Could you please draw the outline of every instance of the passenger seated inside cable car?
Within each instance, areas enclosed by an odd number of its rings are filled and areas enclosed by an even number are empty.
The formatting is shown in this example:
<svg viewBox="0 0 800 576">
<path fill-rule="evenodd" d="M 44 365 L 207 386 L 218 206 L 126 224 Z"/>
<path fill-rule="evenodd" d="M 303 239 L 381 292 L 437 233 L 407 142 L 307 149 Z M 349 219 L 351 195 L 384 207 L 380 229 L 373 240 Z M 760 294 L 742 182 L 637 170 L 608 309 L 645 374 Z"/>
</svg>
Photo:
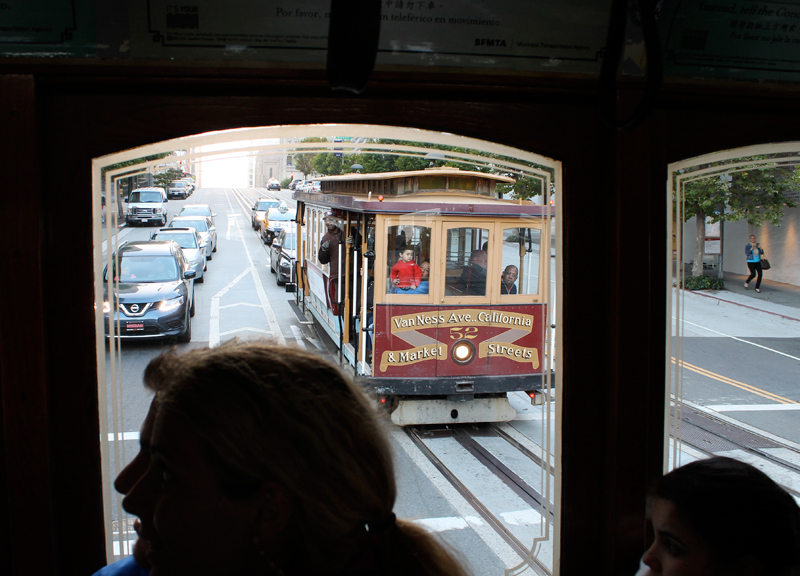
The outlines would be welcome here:
<svg viewBox="0 0 800 576">
<path fill-rule="evenodd" d="M 388 226 L 387 267 L 387 282 L 386 293 L 403 295 L 418 294 L 428 294 L 429 290 L 428 283 L 429 279 L 431 240 L 431 227 L 418 225 Z M 425 262 L 427 269 L 424 279 L 420 262 Z"/>
</svg>

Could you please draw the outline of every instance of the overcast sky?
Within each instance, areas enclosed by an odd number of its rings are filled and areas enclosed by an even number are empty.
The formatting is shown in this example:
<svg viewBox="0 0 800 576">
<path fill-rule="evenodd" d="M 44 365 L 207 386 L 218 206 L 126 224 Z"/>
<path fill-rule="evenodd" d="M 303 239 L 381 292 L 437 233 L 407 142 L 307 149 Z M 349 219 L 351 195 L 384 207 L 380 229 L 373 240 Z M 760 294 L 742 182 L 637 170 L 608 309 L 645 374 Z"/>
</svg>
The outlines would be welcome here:
<svg viewBox="0 0 800 576">
<path fill-rule="evenodd" d="M 198 164 L 199 178 L 198 185 L 202 187 L 220 188 L 243 187 L 248 186 L 248 172 L 249 158 L 238 154 L 217 156 L 213 158 L 202 158 Z M 242 143 L 233 143 L 201 146 L 200 151 L 205 152 L 223 150 L 242 147 Z"/>
</svg>

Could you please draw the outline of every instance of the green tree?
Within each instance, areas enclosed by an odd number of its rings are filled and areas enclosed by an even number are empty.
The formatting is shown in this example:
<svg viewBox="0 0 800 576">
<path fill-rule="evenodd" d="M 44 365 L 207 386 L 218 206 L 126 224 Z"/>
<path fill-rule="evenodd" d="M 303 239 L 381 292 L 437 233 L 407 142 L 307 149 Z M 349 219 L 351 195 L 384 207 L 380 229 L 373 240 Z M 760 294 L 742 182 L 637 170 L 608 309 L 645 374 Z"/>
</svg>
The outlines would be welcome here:
<svg viewBox="0 0 800 576">
<path fill-rule="evenodd" d="M 775 163 L 727 172 L 689 182 L 684 186 L 684 221 L 696 217 L 696 241 L 692 276 L 700 276 L 703 272 L 703 259 L 705 236 L 705 223 L 707 218 L 712 222 L 746 220 L 750 225 L 759 226 L 766 222 L 779 226 L 784 215 L 784 208 L 797 206 L 788 194 L 800 187 L 800 174 L 797 167 L 782 165 Z M 734 160 L 714 165 L 723 167 L 726 163 L 775 158 L 775 155 Z M 697 169 L 708 169 L 712 165 L 701 165 Z"/>
<path fill-rule="evenodd" d="M 341 174 L 343 169 L 343 159 L 339 157 L 336 157 L 334 153 L 319 153 L 314 157 L 313 164 L 314 170 L 323 176 L 336 175 Z"/>
<path fill-rule="evenodd" d="M 519 178 L 514 184 L 498 184 L 496 189 L 504 194 L 510 194 L 515 199 L 530 199 L 536 196 L 542 195 L 542 179 L 527 176 Z"/>
<path fill-rule="evenodd" d="M 102 181 L 105 182 L 105 176 L 107 172 L 131 166 L 132 167 L 143 163 L 165 158 L 173 154 L 170 152 L 166 152 L 134 159 L 110 165 L 102 168 L 101 173 Z M 118 216 L 120 217 L 124 216 L 121 202 L 117 200 L 116 204 L 118 212 Z M 129 172 L 124 172 L 114 178 L 119 179 Z M 138 172 L 134 168 L 131 172 Z"/>
<path fill-rule="evenodd" d="M 172 181 L 181 179 L 183 176 L 183 172 L 181 169 L 169 168 L 164 172 L 159 173 L 154 176 L 154 185 L 157 187 L 163 187 L 166 191 Z"/>
<path fill-rule="evenodd" d="M 314 159 L 320 153 L 300 153 L 293 156 L 294 167 L 304 175 L 304 178 L 314 172 Z M 329 141 L 325 138 L 317 137 L 308 137 L 301 140 L 301 143 L 325 142 Z"/>
</svg>

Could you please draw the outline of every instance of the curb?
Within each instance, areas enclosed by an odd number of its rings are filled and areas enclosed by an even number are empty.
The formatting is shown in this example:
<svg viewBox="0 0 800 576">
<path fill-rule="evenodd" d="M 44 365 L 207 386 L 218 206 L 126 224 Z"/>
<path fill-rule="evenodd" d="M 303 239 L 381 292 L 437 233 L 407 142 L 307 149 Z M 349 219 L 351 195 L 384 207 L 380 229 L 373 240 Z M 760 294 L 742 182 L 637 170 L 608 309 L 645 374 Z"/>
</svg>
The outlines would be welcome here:
<svg viewBox="0 0 800 576">
<path fill-rule="evenodd" d="M 749 309 L 776 316 L 785 319 L 800 322 L 800 318 L 796 318 L 775 312 L 768 311 L 763 309 L 732 301 L 712 295 L 702 293 L 698 291 L 687 290 L 687 292 L 704 297 L 717 300 Z"/>
</svg>

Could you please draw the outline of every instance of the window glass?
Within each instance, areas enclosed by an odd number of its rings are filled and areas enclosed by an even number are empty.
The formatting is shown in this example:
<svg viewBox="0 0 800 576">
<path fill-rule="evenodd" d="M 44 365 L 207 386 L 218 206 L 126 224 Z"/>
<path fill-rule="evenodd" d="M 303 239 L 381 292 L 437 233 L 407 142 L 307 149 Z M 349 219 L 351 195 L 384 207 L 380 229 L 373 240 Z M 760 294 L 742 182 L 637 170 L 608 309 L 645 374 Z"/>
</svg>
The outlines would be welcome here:
<svg viewBox="0 0 800 576">
<path fill-rule="evenodd" d="M 261 211 L 265 211 L 271 208 L 275 208 L 279 206 L 280 202 L 278 201 L 258 201 L 256 210 Z"/>
<path fill-rule="evenodd" d="M 430 251 L 431 241 L 431 228 L 426 226 L 412 225 L 388 226 L 387 253 L 387 281 L 386 292 L 396 294 L 428 294 L 429 290 Z"/>
<path fill-rule="evenodd" d="M 447 230 L 447 238 L 445 259 L 446 265 L 446 275 L 445 296 L 467 295 L 472 296 L 485 296 L 489 242 L 489 230 L 482 228 L 455 228 Z"/>
<path fill-rule="evenodd" d="M 156 191 L 135 191 L 130 194 L 129 201 L 131 203 L 158 203 L 162 202 L 163 198 L 160 192 Z"/>
<path fill-rule="evenodd" d="M 267 214 L 267 221 L 293 221 L 295 218 L 296 211 L 292 209 L 282 211 L 277 208 L 270 208 Z"/>
<path fill-rule="evenodd" d="M 418 178 L 419 190 L 434 189 L 446 189 L 446 176 L 422 176 Z"/>
<path fill-rule="evenodd" d="M 501 279 L 501 296 L 513 294 L 539 294 L 539 273 L 541 238 L 541 230 L 534 228 L 511 228 L 503 230 L 503 238 L 500 275 Z"/>
<path fill-rule="evenodd" d="M 199 231 L 208 231 L 208 227 L 207 223 L 204 219 L 192 220 L 174 220 L 170 223 L 169 227 L 189 227 L 194 228 Z"/>
<path fill-rule="evenodd" d="M 476 188 L 476 180 L 469 178 L 465 178 L 449 177 L 449 184 L 448 188 L 455 190 L 463 190 L 474 191 Z"/>
<path fill-rule="evenodd" d="M 178 272 L 175 260 L 169 256 L 122 256 L 120 260 L 120 273 L 117 279 L 121 283 L 140 283 L 173 281 L 178 279 Z M 116 271 L 116 267 L 112 261 L 112 270 Z M 109 281 L 106 274 L 103 281 Z"/>
<path fill-rule="evenodd" d="M 192 234 L 181 234 L 159 233 L 152 238 L 155 240 L 163 240 L 167 241 L 172 240 L 176 242 L 181 248 L 197 248 L 196 237 Z"/>
</svg>

